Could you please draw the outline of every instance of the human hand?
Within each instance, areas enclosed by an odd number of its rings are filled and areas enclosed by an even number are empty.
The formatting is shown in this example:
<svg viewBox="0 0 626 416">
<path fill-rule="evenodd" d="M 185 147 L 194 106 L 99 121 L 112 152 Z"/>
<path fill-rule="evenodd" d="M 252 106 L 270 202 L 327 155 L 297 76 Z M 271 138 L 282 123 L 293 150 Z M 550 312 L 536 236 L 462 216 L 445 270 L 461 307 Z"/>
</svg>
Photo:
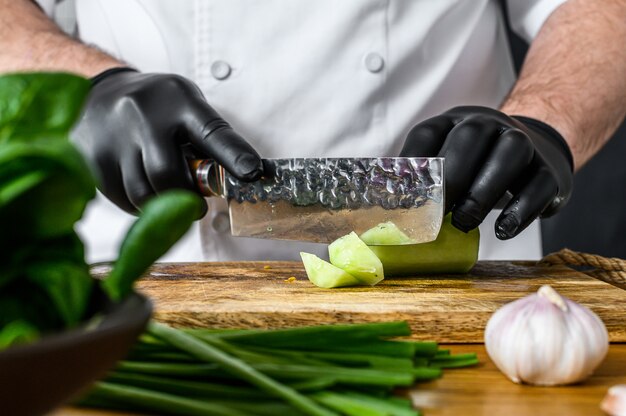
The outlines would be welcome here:
<svg viewBox="0 0 626 416">
<path fill-rule="evenodd" d="M 94 84 L 81 119 L 72 134 L 72 139 L 95 169 L 99 180 L 101 192 L 122 209 L 130 213 L 136 213 L 146 200 L 158 193 L 173 188 L 196 189 L 184 153 L 189 151 L 194 158 L 210 158 L 215 160 L 234 176 L 243 181 L 252 181 L 261 177 L 263 169 L 260 157 L 254 149 L 225 122 L 209 105 L 196 85 L 182 76 L 167 74 L 143 74 L 127 68 L 118 68 L 104 72 L 92 80 Z"/>
<path fill-rule="evenodd" d="M 496 204 L 509 191 L 513 196 L 496 221 L 495 232 L 498 239 L 509 239 L 517 235 L 539 216 L 546 217 L 554 214 L 566 204 L 571 194 L 573 177 L 573 164 L 571 152 L 566 142 L 556 130 L 541 121 L 519 116 L 509 116 L 499 111 L 484 107 L 467 106 L 455 108 L 418 124 L 409 132 L 400 156 L 435 156 L 444 157 L 446 212 L 452 211 L 452 222 L 454 226 L 466 232 L 478 226 Z"/>
</svg>

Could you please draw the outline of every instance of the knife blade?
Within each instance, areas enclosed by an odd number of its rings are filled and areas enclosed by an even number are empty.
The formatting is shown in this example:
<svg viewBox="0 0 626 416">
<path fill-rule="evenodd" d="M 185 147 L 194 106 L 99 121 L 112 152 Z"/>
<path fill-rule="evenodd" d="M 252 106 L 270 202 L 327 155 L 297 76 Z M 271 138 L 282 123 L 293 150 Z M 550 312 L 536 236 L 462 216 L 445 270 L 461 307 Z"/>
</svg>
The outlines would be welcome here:
<svg viewBox="0 0 626 416">
<path fill-rule="evenodd" d="M 247 183 L 237 180 L 213 160 L 196 160 L 191 163 L 192 171 L 201 192 L 206 196 L 219 196 L 227 199 L 228 203 L 232 235 L 273 239 L 306 241 L 328 243 L 352 231 L 360 234 L 380 224 L 392 223 L 406 236 L 405 243 L 412 244 L 432 241 L 437 237 L 444 215 L 444 158 L 424 158 L 379 157 L 375 158 L 316 158 L 264 159 L 265 175 L 259 181 Z"/>
</svg>

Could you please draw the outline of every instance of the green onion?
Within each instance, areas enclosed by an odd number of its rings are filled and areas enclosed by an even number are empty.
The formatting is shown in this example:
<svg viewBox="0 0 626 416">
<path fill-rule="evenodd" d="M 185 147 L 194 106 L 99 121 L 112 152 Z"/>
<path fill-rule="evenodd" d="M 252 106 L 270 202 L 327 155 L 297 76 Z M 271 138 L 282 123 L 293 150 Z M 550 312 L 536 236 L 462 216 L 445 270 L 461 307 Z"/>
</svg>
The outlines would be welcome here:
<svg viewBox="0 0 626 416">
<path fill-rule="evenodd" d="M 145 374 L 161 375 L 175 377 L 207 377 L 218 376 L 223 372 L 219 365 L 215 364 L 201 363 L 203 364 L 193 363 L 152 362 L 134 361 L 122 361 L 117 364 L 116 369 L 121 371 Z M 226 375 L 226 378 L 233 378 L 231 376 Z"/>
<path fill-rule="evenodd" d="M 156 392 L 141 388 L 124 385 L 120 385 L 107 382 L 97 382 L 90 393 L 90 396 L 102 403 L 111 402 L 115 405 L 124 404 L 122 405 L 131 406 L 131 410 L 147 411 L 170 412 L 174 414 L 184 414 L 192 416 L 250 416 L 251 413 L 240 411 L 224 405 L 181 397 L 165 393 Z"/>
<path fill-rule="evenodd" d="M 305 396 L 259 372 L 244 362 L 228 355 L 216 348 L 200 341 L 193 336 L 161 324 L 151 323 L 148 331 L 155 336 L 206 362 L 214 362 L 230 373 L 237 376 L 267 392 L 283 398 L 297 409 L 313 416 L 329 416 L 336 414 L 320 406 Z"/>
<path fill-rule="evenodd" d="M 287 356 L 297 360 L 308 357 L 319 360 L 324 360 L 331 363 L 361 367 L 370 366 L 376 368 L 391 370 L 408 370 L 414 367 L 413 360 L 406 358 L 396 358 L 378 355 L 358 354 L 349 354 L 334 352 L 312 351 L 279 351 L 273 353 Z M 260 350 L 268 353 L 273 350 L 264 350 Z"/>
<path fill-rule="evenodd" d="M 342 395 L 347 398 L 358 401 L 369 406 L 370 408 L 385 412 L 386 415 L 395 416 L 419 416 L 419 412 L 413 409 L 410 400 L 398 398 L 388 398 L 384 399 L 372 397 L 368 395 L 356 392 L 346 391 L 348 392 L 341 392 Z"/>
<path fill-rule="evenodd" d="M 183 353 L 173 352 L 168 351 L 160 352 L 143 352 L 133 351 L 129 356 L 134 359 L 139 359 L 147 361 L 172 362 L 194 362 L 197 360 L 195 358 Z"/>
<path fill-rule="evenodd" d="M 430 380 L 441 377 L 443 371 L 439 368 L 423 367 L 415 367 L 412 371 L 415 380 L 424 381 Z"/>
<path fill-rule="evenodd" d="M 450 354 L 450 350 L 439 350 L 437 343 L 393 340 L 389 337 L 408 335 L 408 324 L 393 322 L 387 323 L 348 325 L 331 325 L 274 330 L 235 330 L 175 329 L 159 324 L 152 324 L 133 349 L 128 359 L 120 363 L 81 403 L 88 406 L 186 415 L 191 414 L 288 415 L 407 416 L 420 415 L 407 399 L 393 396 L 394 388 L 411 386 L 415 382 L 431 380 L 441 376 L 444 368 L 463 367 L 477 363 L 476 354 Z"/>
<path fill-rule="evenodd" d="M 415 350 L 415 355 L 418 356 L 431 357 L 435 356 L 438 350 L 438 344 L 435 342 L 412 342 Z"/>
<path fill-rule="evenodd" d="M 327 391 L 316 393 L 311 396 L 320 403 L 346 415 L 351 416 L 387 416 L 390 414 L 373 408 L 367 404 L 343 396 L 339 394 Z"/>
<path fill-rule="evenodd" d="M 450 350 L 448 349 L 439 349 L 435 355 L 435 357 L 445 356 L 449 356 L 450 354 Z"/>
<path fill-rule="evenodd" d="M 445 355 L 435 356 L 431 361 L 429 365 L 430 367 L 443 368 L 455 368 L 466 367 L 478 364 L 478 359 L 475 353 L 467 353 L 463 354 Z"/>
<path fill-rule="evenodd" d="M 320 350 L 326 351 L 341 352 L 348 354 L 358 354 L 375 355 L 388 356 L 402 358 L 413 358 L 415 355 L 415 344 L 410 342 L 389 341 L 381 340 L 372 340 L 374 341 L 359 342 L 355 342 L 344 344 L 330 344 Z M 316 348 L 311 347 L 312 350 Z"/>
<path fill-rule="evenodd" d="M 202 338 L 206 336 L 216 337 L 233 343 L 280 348 L 299 349 L 316 349 L 320 347 L 325 350 L 330 346 L 337 344 L 350 344 L 367 340 L 378 340 L 385 337 L 396 337 L 407 336 L 411 334 L 409 326 L 406 322 L 386 322 L 380 323 L 342 325 L 329 325 L 313 326 L 271 330 L 256 329 L 218 333 L 213 332 L 205 333 L 197 329 L 192 335 Z"/>
<path fill-rule="evenodd" d="M 441 370 L 434 368 L 413 368 L 408 371 L 389 371 L 367 368 L 350 368 L 334 366 L 316 367 L 297 365 L 265 363 L 258 363 L 246 365 L 251 371 L 258 372 L 284 380 L 295 380 L 326 377 L 331 378 L 339 383 L 348 384 L 383 386 L 411 386 L 415 379 L 425 380 L 440 377 Z M 215 377 L 231 379 L 238 375 L 227 371 L 226 367 L 215 364 L 141 362 L 123 361 L 118 364 L 117 369 L 121 371 L 176 377 Z"/>
<path fill-rule="evenodd" d="M 150 375 L 138 373 L 130 373 L 117 371 L 109 374 L 107 381 L 114 383 L 143 388 L 190 397 L 207 397 L 227 399 L 233 398 L 246 399 L 266 399 L 268 395 L 252 387 L 230 385 L 223 383 L 212 383 L 204 381 L 196 381 L 180 379 L 156 375 Z"/>
</svg>

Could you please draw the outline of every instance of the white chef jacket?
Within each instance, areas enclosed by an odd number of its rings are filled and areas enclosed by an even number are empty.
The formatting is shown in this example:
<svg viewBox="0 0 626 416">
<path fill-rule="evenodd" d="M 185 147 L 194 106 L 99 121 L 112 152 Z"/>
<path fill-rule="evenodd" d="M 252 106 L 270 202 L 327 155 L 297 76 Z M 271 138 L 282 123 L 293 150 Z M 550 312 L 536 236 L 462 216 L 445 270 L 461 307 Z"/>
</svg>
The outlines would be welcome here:
<svg viewBox="0 0 626 416">
<path fill-rule="evenodd" d="M 145 72 L 179 73 L 199 84 L 208 101 L 264 157 L 372 157 L 397 155 L 411 126 L 457 105 L 499 106 L 515 80 L 500 8 L 495 0 L 262 0 L 76 0 L 75 9 L 79 36 L 85 42 L 93 44 Z M 296 259 L 301 250 L 327 257 L 325 245 L 284 241 L 271 241 L 230 236 L 226 203 L 218 198 L 209 198 L 210 211 L 163 260 L 171 261 Z M 133 219 L 99 195 L 78 227 L 87 244 L 88 261 L 113 260 L 121 239 Z M 541 257 L 541 240 L 538 220 L 514 240 L 503 242 L 494 238 L 494 222 L 499 212 L 493 211 L 481 226 L 480 259 L 535 259 Z M 512 28 L 530 42 L 548 16 L 565 0 L 508 0 Z M 54 15 L 54 0 L 40 0 L 47 12 Z"/>
</svg>

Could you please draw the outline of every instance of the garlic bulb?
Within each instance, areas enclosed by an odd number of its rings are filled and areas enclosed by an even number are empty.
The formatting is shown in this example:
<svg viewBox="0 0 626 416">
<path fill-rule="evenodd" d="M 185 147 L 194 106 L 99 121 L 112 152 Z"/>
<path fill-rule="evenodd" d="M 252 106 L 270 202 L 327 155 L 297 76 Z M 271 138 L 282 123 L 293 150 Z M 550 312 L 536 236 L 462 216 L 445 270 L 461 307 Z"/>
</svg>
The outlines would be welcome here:
<svg viewBox="0 0 626 416">
<path fill-rule="evenodd" d="M 610 388 L 607 393 L 601 404 L 601 409 L 608 414 L 612 416 L 626 416 L 626 385 L 617 385 Z"/>
<path fill-rule="evenodd" d="M 489 355 L 499 369 L 514 382 L 547 386 L 569 384 L 581 381 L 588 377 L 603 360 L 608 350 L 608 334 L 606 328 L 600 318 L 587 308 L 559 295 L 552 287 L 545 285 L 540 288 L 538 292 L 505 305 L 493 314 L 488 323 L 485 332 L 485 345 Z"/>
</svg>

